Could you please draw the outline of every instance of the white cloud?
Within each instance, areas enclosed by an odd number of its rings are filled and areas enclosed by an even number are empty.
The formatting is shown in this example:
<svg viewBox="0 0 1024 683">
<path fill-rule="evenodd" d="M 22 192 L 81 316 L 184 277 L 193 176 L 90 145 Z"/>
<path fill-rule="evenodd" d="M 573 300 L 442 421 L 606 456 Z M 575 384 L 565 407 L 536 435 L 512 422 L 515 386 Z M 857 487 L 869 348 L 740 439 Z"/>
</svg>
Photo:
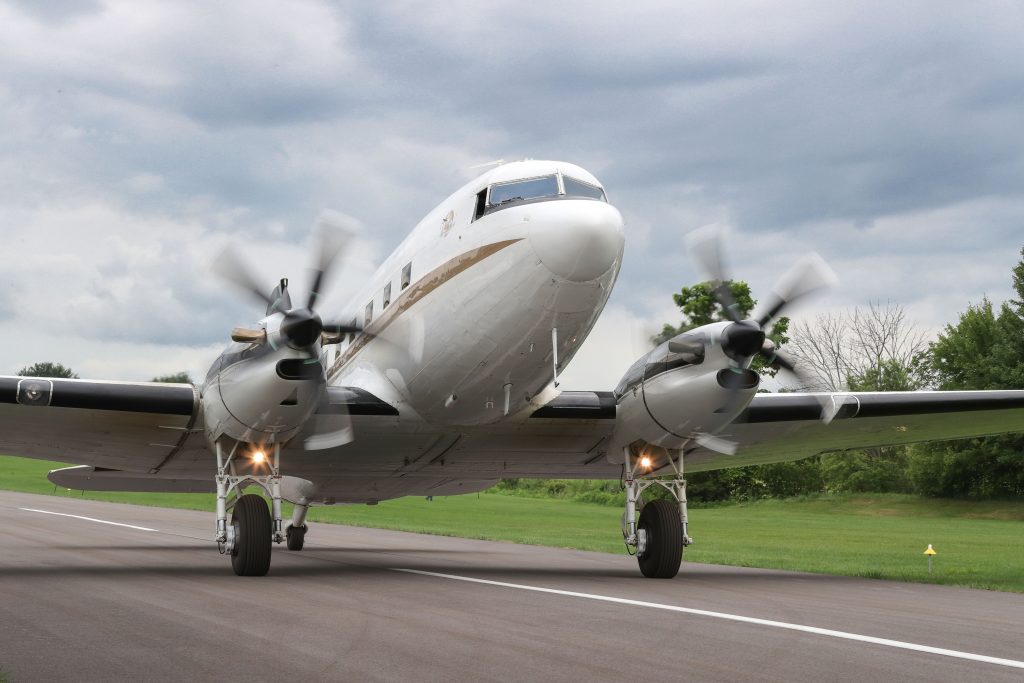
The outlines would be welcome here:
<svg viewBox="0 0 1024 683">
<path fill-rule="evenodd" d="M 659 331 L 662 323 L 643 318 L 623 307 L 611 305 L 605 309 L 588 338 L 559 378 L 561 390 L 596 390 L 605 391 L 613 389 L 631 364 L 652 348 L 649 340 L 652 335 Z"/>
<path fill-rule="evenodd" d="M 21 367 L 36 350 L 104 374 L 152 375 L 125 358 L 165 357 L 182 364 L 201 357 L 234 325 L 260 311 L 213 281 L 205 266 L 224 243 L 238 239 L 270 283 L 286 275 L 302 288 L 315 218 L 326 208 L 338 209 L 365 226 L 332 296 L 341 298 L 431 208 L 466 179 L 471 165 L 497 158 L 568 158 L 596 171 L 627 220 L 627 247 L 620 282 L 592 339 L 567 372 L 582 385 L 615 384 L 611 376 L 639 355 L 628 327 L 648 333 L 678 318 L 670 293 L 701 278 L 682 247 L 685 232 L 710 222 L 729 227 L 732 271 L 764 299 L 776 278 L 803 250 L 820 250 L 843 279 L 840 288 L 797 311 L 798 315 L 892 298 L 923 325 L 936 330 L 986 293 L 997 302 L 1009 296 L 1009 272 L 1024 241 L 1024 138 L 1018 130 L 1024 90 L 1023 18 L 1012 4 L 979 1 L 967 12 L 952 2 L 857 3 L 841 7 L 799 0 L 731 3 L 638 2 L 627 5 L 490 3 L 226 2 L 113 1 L 101 3 L 0 3 L 0 59 L 6 67 L 0 79 L 0 231 L 10 257 L 0 287 L 4 337 L 22 339 L 0 347 L 0 367 Z M 619 360 L 597 365 L 601 353 Z"/>
</svg>

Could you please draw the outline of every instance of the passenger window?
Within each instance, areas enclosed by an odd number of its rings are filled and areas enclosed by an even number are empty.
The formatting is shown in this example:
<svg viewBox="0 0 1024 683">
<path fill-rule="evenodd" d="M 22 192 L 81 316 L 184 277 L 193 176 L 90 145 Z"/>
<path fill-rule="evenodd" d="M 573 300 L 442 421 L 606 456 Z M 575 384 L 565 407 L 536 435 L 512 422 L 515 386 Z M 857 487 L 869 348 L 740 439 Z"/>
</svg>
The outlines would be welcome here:
<svg viewBox="0 0 1024 683">
<path fill-rule="evenodd" d="M 607 201 L 604 192 L 600 187 L 565 176 L 563 176 L 563 181 L 566 197 L 579 197 L 595 199 L 602 201 Z"/>
<path fill-rule="evenodd" d="M 390 282 L 384 287 L 383 293 L 382 310 L 388 307 L 391 301 L 391 284 Z"/>
<path fill-rule="evenodd" d="M 371 300 L 366 306 L 365 310 L 364 321 L 364 328 L 369 325 L 372 321 L 373 317 L 373 301 Z"/>
<path fill-rule="evenodd" d="M 411 268 L 412 264 L 410 263 L 403 267 L 401 274 L 401 280 L 400 289 L 404 290 L 407 286 L 408 287 L 411 281 Z"/>
</svg>

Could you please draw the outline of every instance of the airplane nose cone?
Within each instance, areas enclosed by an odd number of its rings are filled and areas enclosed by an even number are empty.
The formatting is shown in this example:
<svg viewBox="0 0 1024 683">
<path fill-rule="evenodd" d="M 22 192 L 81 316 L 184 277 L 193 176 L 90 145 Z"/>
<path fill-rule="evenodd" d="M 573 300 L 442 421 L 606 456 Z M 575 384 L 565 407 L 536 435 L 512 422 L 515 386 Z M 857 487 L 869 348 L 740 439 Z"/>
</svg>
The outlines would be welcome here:
<svg viewBox="0 0 1024 683">
<path fill-rule="evenodd" d="M 530 243 L 540 261 L 556 276 L 572 282 L 587 282 L 595 279 L 607 272 L 621 256 L 624 242 L 623 221 L 619 211 L 607 203 L 587 200 L 564 200 L 545 204 L 544 208 L 551 211 L 542 217 L 535 215 L 530 236 Z"/>
</svg>

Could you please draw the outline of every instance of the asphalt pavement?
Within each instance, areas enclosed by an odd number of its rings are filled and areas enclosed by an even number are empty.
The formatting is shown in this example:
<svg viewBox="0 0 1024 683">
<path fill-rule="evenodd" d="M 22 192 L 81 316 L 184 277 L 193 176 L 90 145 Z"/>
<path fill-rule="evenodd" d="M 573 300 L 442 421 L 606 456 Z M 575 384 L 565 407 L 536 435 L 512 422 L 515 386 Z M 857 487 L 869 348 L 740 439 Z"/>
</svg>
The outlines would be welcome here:
<svg viewBox="0 0 1024 683">
<path fill-rule="evenodd" d="M 492 680 L 511 681 L 576 680 L 967 681 L 1024 680 L 1024 595 L 935 586 L 688 563 L 674 580 L 643 580 L 633 557 L 312 523 L 302 553 L 276 546 L 268 577 L 236 577 L 212 542 L 213 514 L 0 491 L 0 667 L 12 681 L 209 680 Z"/>
</svg>

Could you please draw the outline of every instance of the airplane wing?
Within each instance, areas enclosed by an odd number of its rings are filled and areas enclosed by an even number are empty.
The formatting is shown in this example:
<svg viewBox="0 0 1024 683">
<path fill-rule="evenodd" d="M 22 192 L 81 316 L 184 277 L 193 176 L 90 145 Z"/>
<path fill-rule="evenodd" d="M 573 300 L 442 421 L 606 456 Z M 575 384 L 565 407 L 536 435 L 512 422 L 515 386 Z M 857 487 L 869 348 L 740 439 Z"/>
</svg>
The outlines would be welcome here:
<svg viewBox="0 0 1024 683">
<path fill-rule="evenodd" d="M 758 394 L 732 424 L 716 435 L 737 444 L 735 455 L 717 452 L 695 444 L 686 450 L 686 470 L 692 472 L 795 460 L 826 452 L 966 438 L 1024 431 L 1024 391 L 816 393 Z M 516 426 L 496 425 L 489 430 L 471 430 L 446 442 L 447 451 L 431 451 L 420 471 L 441 472 L 440 462 L 451 476 L 486 472 L 495 477 L 617 478 L 621 473 L 621 458 L 611 452 L 616 420 L 614 397 L 608 392 L 566 392 Z M 823 402 L 832 417 L 829 423 L 822 422 Z"/>
<path fill-rule="evenodd" d="M 343 409 L 356 437 L 351 443 L 323 450 L 306 450 L 291 444 L 282 455 L 286 474 L 316 481 L 322 491 L 346 500 L 374 500 L 433 491 L 436 495 L 480 490 L 505 477 L 617 478 L 621 473 L 612 444 L 616 423 L 615 399 L 610 392 L 566 392 L 519 420 L 472 427 L 442 429 L 427 425 L 367 391 L 353 387 L 330 387 L 331 400 L 318 415 L 326 419 Z M 68 462 L 89 466 L 57 475 L 62 485 L 95 490 L 207 490 L 215 467 L 201 431 L 198 391 L 189 385 L 0 377 L 0 453 Z M 735 422 L 718 435 L 738 444 L 733 456 L 696 446 L 686 452 L 686 470 L 691 472 L 799 459 L 824 452 L 1024 431 L 1024 391 L 812 394 L 758 394 Z M 833 406 L 831 423 L 820 421 L 823 397 Z"/>
<path fill-rule="evenodd" d="M 197 388 L 186 384 L 144 383 L 0 376 L 0 454 L 71 462 L 104 468 L 156 473 L 183 448 L 190 434 L 198 430 L 199 401 Z"/>
<path fill-rule="evenodd" d="M 821 453 L 863 448 L 910 444 L 916 442 L 949 440 L 1024 431 L 1024 391 L 1007 390 L 1003 391 L 872 392 L 827 394 L 792 393 L 780 394 L 757 394 L 743 413 L 719 435 L 738 444 L 735 455 L 720 454 L 700 446 L 686 452 L 686 465 L 688 472 L 794 460 Z M 829 424 L 821 421 L 824 402 L 826 411 L 835 415 Z"/>
</svg>

